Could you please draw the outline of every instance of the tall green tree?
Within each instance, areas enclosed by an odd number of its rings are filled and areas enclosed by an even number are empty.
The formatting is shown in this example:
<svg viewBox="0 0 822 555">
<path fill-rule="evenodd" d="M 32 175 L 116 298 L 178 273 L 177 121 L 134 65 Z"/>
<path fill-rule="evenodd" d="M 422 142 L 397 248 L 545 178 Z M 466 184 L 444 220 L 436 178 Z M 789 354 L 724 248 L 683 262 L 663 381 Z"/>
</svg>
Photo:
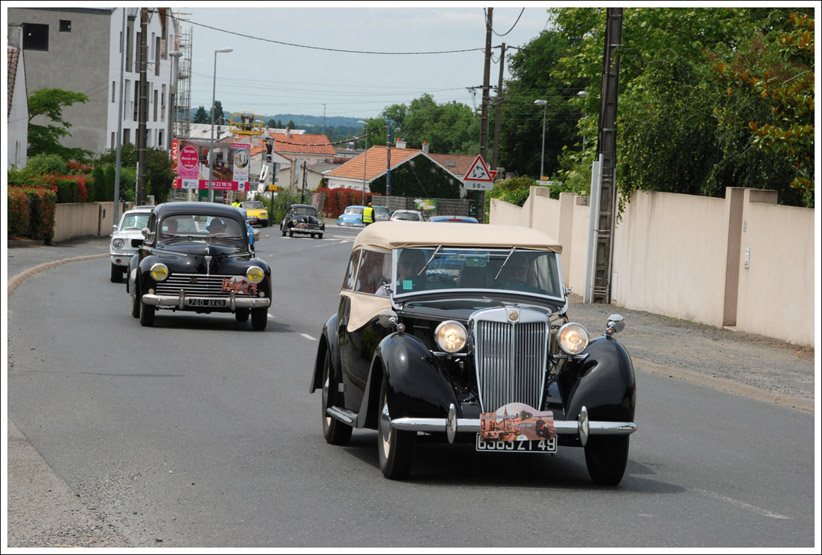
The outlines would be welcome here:
<svg viewBox="0 0 822 555">
<path fill-rule="evenodd" d="M 394 128 L 394 140 L 399 134 L 411 148 L 421 148 L 424 142 L 428 142 L 431 153 L 466 154 L 477 154 L 479 150 L 479 133 L 480 125 L 479 116 L 468 106 L 454 101 L 438 105 L 431 95 L 426 93 L 414 100 L 408 105 L 392 105 L 382 111 L 379 126 L 387 126 L 387 120 L 391 120 Z M 376 143 L 369 139 L 369 144 L 385 144 L 387 129 L 375 137 Z"/>
<path fill-rule="evenodd" d="M 213 118 L 214 123 L 219 122 L 222 116 L 228 122 L 228 118 L 226 117 L 220 100 L 215 100 L 213 106 L 213 111 L 209 113 Z M 211 123 L 212 119 L 208 119 L 210 120 L 206 123 Z"/>
<path fill-rule="evenodd" d="M 53 88 L 34 91 L 28 98 L 28 144 L 27 155 L 31 157 L 41 154 L 56 154 L 67 160 L 74 160 L 87 161 L 92 152 L 86 149 L 65 147 L 61 144 L 60 139 L 71 135 L 69 130 L 72 124 L 63 118 L 63 109 L 77 103 L 84 103 L 88 101 L 88 96 L 82 93 Z M 43 125 L 32 122 L 39 116 L 45 116 L 57 125 Z"/>
<path fill-rule="evenodd" d="M 193 123 L 210 123 L 208 111 L 207 113 L 205 109 L 201 104 L 196 111 L 193 119 Z"/>
<path fill-rule="evenodd" d="M 162 202 L 167 200 L 175 178 L 168 153 L 162 149 L 147 148 L 146 153 L 146 171 L 147 193 L 155 196 L 155 201 Z M 134 181 L 131 177 L 133 172 L 136 179 L 136 169 L 138 158 L 138 152 L 134 145 L 127 143 L 121 146 L 121 197 L 127 200 L 134 200 Z M 113 177 L 113 171 L 116 160 L 116 151 L 109 151 L 98 158 L 93 165 L 102 167 L 106 180 L 106 190 L 113 191 L 113 180 L 109 184 L 110 176 Z M 122 177 L 127 174 L 127 178 Z"/>
</svg>

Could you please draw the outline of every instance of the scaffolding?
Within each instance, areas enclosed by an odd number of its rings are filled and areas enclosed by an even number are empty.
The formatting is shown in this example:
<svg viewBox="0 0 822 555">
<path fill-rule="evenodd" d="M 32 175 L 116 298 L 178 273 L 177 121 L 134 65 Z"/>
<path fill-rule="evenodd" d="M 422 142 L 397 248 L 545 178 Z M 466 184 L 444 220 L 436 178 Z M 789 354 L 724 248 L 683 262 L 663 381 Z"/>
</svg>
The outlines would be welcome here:
<svg viewBox="0 0 822 555">
<path fill-rule="evenodd" d="M 185 139 L 190 137 L 191 108 L 190 103 L 191 83 L 192 28 L 185 31 L 181 30 L 175 38 L 176 43 L 176 49 L 184 54 L 178 59 L 177 86 L 174 126 L 174 137 L 178 139 Z"/>
</svg>

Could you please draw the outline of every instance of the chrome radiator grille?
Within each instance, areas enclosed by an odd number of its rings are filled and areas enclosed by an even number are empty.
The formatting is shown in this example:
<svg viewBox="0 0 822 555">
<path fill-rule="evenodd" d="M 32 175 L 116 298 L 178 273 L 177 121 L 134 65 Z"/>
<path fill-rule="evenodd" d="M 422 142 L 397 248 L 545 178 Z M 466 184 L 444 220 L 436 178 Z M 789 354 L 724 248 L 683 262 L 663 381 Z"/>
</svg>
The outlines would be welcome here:
<svg viewBox="0 0 822 555">
<path fill-rule="evenodd" d="M 472 318 L 475 350 L 476 370 L 482 412 L 492 412 L 511 402 L 521 402 L 539 410 L 542 400 L 548 349 L 549 322 L 547 316 L 536 311 L 516 309 L 516 320 L 509 319 L 512 308 L 492 309 L 475 314 Z"/>
<path fill-rule="evenodd" d="M 179 291 L 183 290 L 185 295 L 197 297 L 205 296 L 212 297 L 229 297 L 231 292 L 222 290 L 223 279 L 234 277 L 227 275 L 180 274 L 173 274 L 164 281 L 157 284 L 155 288 L 157 294 L 162 295 L 179 295 Z"/>
</svg>

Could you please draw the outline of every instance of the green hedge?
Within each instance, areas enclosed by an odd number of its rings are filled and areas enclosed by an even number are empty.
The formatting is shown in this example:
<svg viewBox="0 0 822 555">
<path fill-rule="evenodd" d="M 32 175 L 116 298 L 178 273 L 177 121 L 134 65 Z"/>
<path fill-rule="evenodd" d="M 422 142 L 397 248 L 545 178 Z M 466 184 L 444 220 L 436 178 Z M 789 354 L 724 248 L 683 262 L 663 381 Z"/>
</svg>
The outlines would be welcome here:
<svg viewBox="0 0 822 555">
<path fill-rule="evenodd" d="M 40 239 L 47 243 L 52 241 L 54 234 L 57 195 L 53 190 L 42 187 L 9 187 L 7 192 L 9 210 L 8 231 L 10 237 L 26 237 L 34 239 Z"/>
<path fill-rule="evenodd" d="M 9 237 L 24 237 L 28 236 L 29 222 L 29 212 L 27 202 L 27 197 L 23 188 L 11 186 L 8 189 L 8 226 L 7 228 Z"/>
</svg>

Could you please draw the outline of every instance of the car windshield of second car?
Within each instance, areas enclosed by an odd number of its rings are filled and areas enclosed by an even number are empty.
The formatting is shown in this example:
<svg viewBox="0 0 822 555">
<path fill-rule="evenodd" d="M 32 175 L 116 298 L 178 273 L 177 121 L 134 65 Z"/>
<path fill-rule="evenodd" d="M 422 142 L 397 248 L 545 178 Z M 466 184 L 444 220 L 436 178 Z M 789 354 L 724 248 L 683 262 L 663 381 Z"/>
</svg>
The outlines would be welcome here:
<svg viewBox="0 0 822 555">
<path fill-rule="evenodd" d="M 230 218 L 188 214 L 176 214 L 165 218 L 160 225 L 161 230 L 160 239 L 167 241 L 174 241 L 182 238 L 206 240 L 223 239 L 242 239 L 246 231 L 239 221 Z"/>
<path fill-rule="evenodd" d="M 556 253 L 548 251 L 534 251 L 511 249 L 492 249 L 445 248 L 438 250 L 431 248 L 409 248 L 395 250 L 396 267 L 392 289 L 395 296 L 426 291 L 457 289 L 507 290 L 560 298 L 562 294 Z"/>
<path fill-rule="evenodd" d="M 304 215 L 309 216 L 316 216 L 316 209 L 312 207 L 295 207 L 293 210 L 293 215 L 298 216 Z"/>
<path fill-rule="evenodd" d="M 141 229 L 147 225 L 149 214 L 147 213 L 143 213 L 141 214 L 128 214 L 124 215 L 123 222 L 119 229 Z"/>
</svg>

